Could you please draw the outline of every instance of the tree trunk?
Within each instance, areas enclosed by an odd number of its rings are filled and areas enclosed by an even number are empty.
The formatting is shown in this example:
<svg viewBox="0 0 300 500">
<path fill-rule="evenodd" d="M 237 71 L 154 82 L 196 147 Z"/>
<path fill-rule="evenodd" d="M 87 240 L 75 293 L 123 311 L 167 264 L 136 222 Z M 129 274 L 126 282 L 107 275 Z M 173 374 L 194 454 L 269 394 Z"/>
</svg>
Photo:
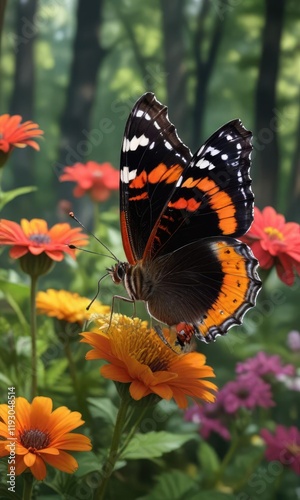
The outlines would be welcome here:
<svg viewBox="0 0 300 500">
<path fill-rule="evenodd" d="M 223 34 L 224 28 L 224 21 L 226 10 L 222 11 L 218 11 L 214 14 L 215 18 L 211 32 L 209 46 L 206 58 L 204 55 L 204 44 L 207 37 L 204 26 L 208 15 L 211 15 L 211 4 L 210 0 L 204 0 L 200 8 L 197 21 L 197 27 L 194 42 L 194 54 L 196 65 L 196 80 L 195 97 L 193 109 L 193 124 L 192 128 L 193 132 L 192 143 L 194 150 L 198 148 L 203 138 L 203 128 L 207 99 L 207 92 L 209 83 L 215 64 L 218 51 Z"/>
<path fill-rule="evenodd" d="M 65 108 L 61 120 L 61 140 L 59 158 L 59 162 L 56 166 L 56 175 L 60 175 L 64 166 L 73 164 L 77 162 L 85 161 L 87 157 L 91 152 L 92 145 L 88 138 L 88 133 L 90 129 L 90 117 L 96 94 L 97 78 L 98 71 L 104 56 L 104 51 L 99 44 L 99 38 L 104 0 L 91 0 L 87 2 L 84 0 L 79 0 L 77 11 L 77 28 L 74 43 L 74 54 L 66 100 Z M 66 196 L 71 193 L 72 187 L 64 184 L 59 184 L 58 195 Z"/>
<path fill-rule="evenodd" d="M 35 18 L 37 7 L 37 0 L 29 0 L 26 2 L 19 0 L 17 7 L 16 18 L 16 32 L 14 36 L 16 58 L 15 63 L 14 84 L 10 105 L 10 113 L 21 115 L 24 120 L 34 120 L 35 75 L 34 50 L 34 44 L 38 30 L 35 22 Z M 13 164 L 14 180 L 14 187 L 24 184 L 24 177 L 26 177 L 26 184 L 33 184 L 34 174 L 32 166 L 35 152 L 30 148 L 18 149 L 16 148 L 10 160 Z"/>
<path fill-rule="evenodd" d="M 258 205 L 262 206 L 271 205 L 276 207 L 278 196 L 277 190 L 278 186 L 280 166 L 278 139 L 278 110 L 276 110 L 276 87 L 279 65 L 281 35 L 284 21 L 284 16 L 285 0 L 266 0 L 266 19 L 262 37 L 262 51 L 259 68 L 259 73 L 256 91 L 255 116 L 255 135 L 254 139 L 255 167 L 255 192 Z"/>
<path fill-rule="evenodd" d="M 179 135 L 183 131 L 183 136 L 190 128 L 188 122 L 189 112 L 187 104 L 187 69 L 186 64 L 187 56 L 184 44 L 183 28 L 185 24 L 183 23 L 185 2 L 181 0 L 161 0 L 162 18 L 162 22 L 164 38 L 164 48 L 166 76 L 167 94 L 167 100 L 172 121 L 179 130 Z M 184 137 L 184 140 L 190 142 L 190 137 Z"/>
</svg>

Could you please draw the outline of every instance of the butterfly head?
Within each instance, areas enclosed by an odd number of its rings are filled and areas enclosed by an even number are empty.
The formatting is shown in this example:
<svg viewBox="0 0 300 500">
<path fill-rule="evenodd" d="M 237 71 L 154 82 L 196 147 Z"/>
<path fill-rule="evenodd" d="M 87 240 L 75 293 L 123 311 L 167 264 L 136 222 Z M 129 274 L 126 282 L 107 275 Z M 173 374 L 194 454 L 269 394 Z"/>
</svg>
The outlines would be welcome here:
<svg viewBox="0 0 300 500">
<path fill-rule="evenodd" d="M 111 277 L 112 281 L 116 284 L 121 284 L 119 283 L 124 282 L 125 276 L 128 271 L 130 264 L 126 262 L 120 262 L 118 261 L 115 265 L 110 268 L 107 269 L 108 273 Z"/>
</svg>

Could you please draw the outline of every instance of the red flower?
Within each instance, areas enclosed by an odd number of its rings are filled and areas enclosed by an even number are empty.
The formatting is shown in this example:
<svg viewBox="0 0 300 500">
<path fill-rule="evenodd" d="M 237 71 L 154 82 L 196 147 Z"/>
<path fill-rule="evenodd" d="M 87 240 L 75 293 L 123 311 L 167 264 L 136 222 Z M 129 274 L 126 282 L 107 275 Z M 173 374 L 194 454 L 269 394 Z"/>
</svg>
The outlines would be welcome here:
<svg viewBox="0 0 300 500">
<path fill-rule="evenodd" d="M 11 245 L 10 256 L 15 259 L 20 258 L 28 253 L 38 256 L 44 252 L 49 258 L 55 261 L 62 261 L 65 252 L 75 259 L 75 250 L 68 247 L 69 244 L 74 244 L 77 246 L 82 246 L 87 244 L 87 236 L 81 232 L 81 228 L 73 228 L 67 223 L 56 224 L 52 228 L 48 229 L 47 222 L 42 219 L 33 219 L 30 221 L 22 219 L 20 225 L 12 221 L 2 219 L 0 222 L 0 245 Z"/>
<path fill-rule="evenodd" d="M 89 193 L 93 201 L 99 202 L 100 201 L 105 201 L 109 197 L 112 190 L 117 190 L 119 186 L 119 172 L 113 168 L 113 166 L 108 162 L 100 164 L 93 161 L 90 161 L 85 164 L 77 163 L 72 166 L 68 166 L 64 168 L 64 172 L 60 177 L 60 181 L 72 181 L 78 183 L 73 192 L 75 197 L 81 197 L 88 193 Z"/>
<path fill-rule="evenodd" d="M 31 138 L 37 137 L 43 134 L 44 132 L 38 128 L 37 124 L 31 121 L 27 121 L 21 124 L 22 117 L 18 115 L 9 116 L 9 114 L 5 114 L 0 117 L 0 151 L 5 153 L 9 153 L 14 147 L 23 148 L 27 146 L 30 146 L 36 150 L 40 150 L 38 143 Z"/>
<path fill-rule="evenodd" d="M 261 436 L 264 440 L 267 446 L 265 453 L 265 456 L 268 461 L 279 461 L 284 465 L 292 469 L 296 474 L 300 475 L 300 431 L 295 427 L 287 428 L 281 425 L 277 425 L 274 435 L 266 429 L 261 429 Z"/>
<path fill-rule="evenodd" d="M 248 233 L 242 238 L 251 248 L 260 265 L 264 269 L 268 269 L 275 265 L 278 275 L 283 282 L 288 285 L 292 285 L 294 281 L 294 271 L 300 274 L 300 228 L 299 224 L 292 222 L 286 223 L 283 215 L 277 213 L 272 207 L 268 206 L 261 211 L 257 208 L 254 209 L 254 221 Z"/>
</svg>

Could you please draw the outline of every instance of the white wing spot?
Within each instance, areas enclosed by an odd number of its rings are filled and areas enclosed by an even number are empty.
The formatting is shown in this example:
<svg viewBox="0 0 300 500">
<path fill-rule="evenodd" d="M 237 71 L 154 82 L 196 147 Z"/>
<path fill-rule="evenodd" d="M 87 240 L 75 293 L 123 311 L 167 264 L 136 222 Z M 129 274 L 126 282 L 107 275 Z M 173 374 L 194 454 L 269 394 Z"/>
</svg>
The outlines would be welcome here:
<svg viewBox="0 0 300 500">
<path fill-rule="evenodd" d="M 157 129 L 161 129 L 161 128 L 157 121 L 154 121 L 154 125 Z"/>
<path fill-rule="evenodd" d="M 176 184 L 176 187 L 180 187 L 182 183 L 183 179 L 183 176 L 180 176 Z"/>
<path fill-rule="evenodd" d="M 151 118 L 151 117 L 147 112 L 146 114 L 143 110 L 139 109 L 136 113 L 136 117 L 141 118 L 139 117 L 143 117 L 147 120 L 150 120 Z"/>
<path fill-rule="evenodd" d="M 136 177 L 137 171 L 136 169 L 131 171 L 130 171 L 129 167 L 125 166 L 121 169 L 120 174 L 121 182 L 127 184 Z"/>
<path fill-rule="evenodd" d="M 203 158 L 201 158 L 196 164 L 196 166 L 200 168 L 200 169 L 204 169 L 210 166 L 211 165 L 212 165 L 209 161 Z"/>
<path fill-rule="evenodd" d="M 236 146 L 237 149 L 240 150 L 242 149 L 242 147 L 240 143 L 237 143 Z"/>
<path fill-rule="evenodd" d="M 150 144 L 149 149 L 151 149 L 152 150 L 155 146 L 155 142 L 154 141 Z"/>
<path fill-rule="evenodd" d="M 221 157 L 221 159 L 225 161 L 226 160 L 228 160 L 228 155 L 226 154 L 222 154 Z"/>
<path fill-rule="evenodd" d="M 227 136 L 226 134 L 226 138 L 229 142 L 230 141 L 234 138 L 229 134 Z"/>
<path fill-rule="evenodd" d="M 165 141 L 165 145 L 167 149 L 172 150 L 173 149 L 171 144 L 167 141 L 165 139 L 164 143 Z"/>
<path fill-rule="evenodd" d="M 134 136 L 131 140 L 127 139 L 124 139 L 123 150 L 123 152 L 134 151 L 140 146 L 147 146 L 149 142 L 149 138 L 147 138 L 144 134 L 139 137 Z"/>
<path fill-rule="evenodd" d="M 206 152 L 211 154 L 211 156 L 215 156 L 220 153 L 220 150 L 219 150 L 215 148 L 210 147 L 206 150 L 208 151 Z"/>
</svg>

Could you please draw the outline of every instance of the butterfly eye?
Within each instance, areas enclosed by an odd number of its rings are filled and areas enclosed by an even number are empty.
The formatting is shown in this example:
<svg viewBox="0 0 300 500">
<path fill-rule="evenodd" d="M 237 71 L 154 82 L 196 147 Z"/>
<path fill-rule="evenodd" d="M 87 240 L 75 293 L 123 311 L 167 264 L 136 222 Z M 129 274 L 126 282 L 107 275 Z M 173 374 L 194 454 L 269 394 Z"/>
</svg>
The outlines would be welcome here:
<svg viewBox="0 0 300 500">
<path fill-rule="evenodd" d="M 124 279 L 126 272 L 126 267 L 125 263 L 119 262 L 114 266 L 114 267 L 109 270 L 109 274 L 110 274 L 112 279 L 115 284 L 117 284 L 121 283 Z"/>
</svg>

